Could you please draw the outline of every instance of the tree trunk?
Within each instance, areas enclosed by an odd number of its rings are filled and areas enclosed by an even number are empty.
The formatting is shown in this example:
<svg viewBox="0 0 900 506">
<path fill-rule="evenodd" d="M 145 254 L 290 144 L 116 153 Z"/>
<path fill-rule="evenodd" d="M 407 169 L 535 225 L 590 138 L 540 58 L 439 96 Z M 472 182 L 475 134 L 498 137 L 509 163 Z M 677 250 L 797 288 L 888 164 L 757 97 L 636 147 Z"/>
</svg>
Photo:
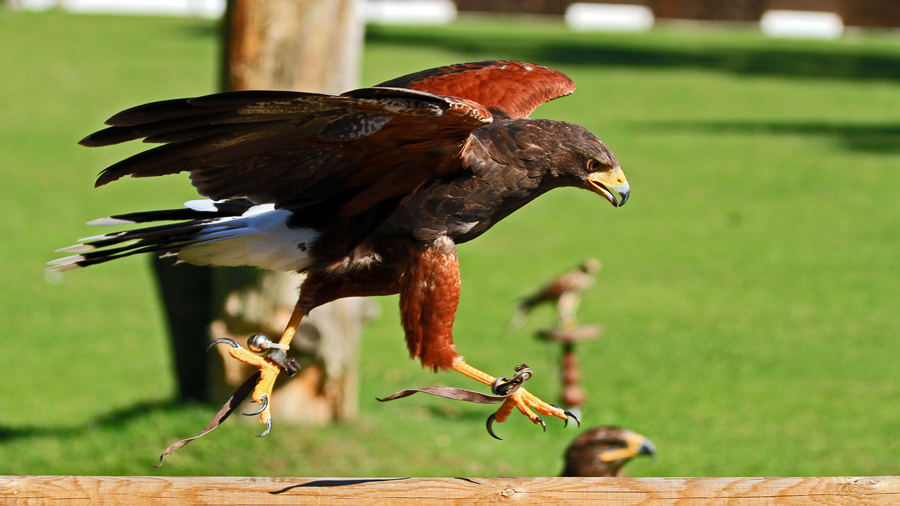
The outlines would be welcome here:
<svg viewBox="0 0 900 506">
<path fill-rule="evenodd" d="M 357 87 L 363 30 L 358 0 L 230 0 L 223 23 L 224 39 L 221 90 L 272 89 L 337 93 Z M 175 266 L 162 260 L 155 262 L 170 324 L 182 399 L 224 400 L 252 371 L 222 351 L 197 358 L 213 338 L 230 337 L 241 342 L 252 334 L 262 333 L 277 341 L 296 301 L 302 277 L 297 274 L 264 272 L 253 268 L 205 268 L 182 264 Z M 272 401 L 278 421 L 327 423 L 333 420 L 353 418 L 357 412 L 357 379 L 358 341 L 364 322 L 376 315 L 376 306 L 366 299 L 344 299 L 316 309 L 302 323 L 292 343 L 292 352 L 304 368 L 291 381 L 277 384 Z M 198 388 L 199 378 L 208 377 L 207 385 Z"/>
<path fill-rule="evenodd" d="M 358 86 L 363 33 L 361 6 L 358 0 L 231 0 L 228 4 L 224 28 L 225 43 L 222 90 L 273 89 L 331 93 L 340 93 Z"/>
</svg>

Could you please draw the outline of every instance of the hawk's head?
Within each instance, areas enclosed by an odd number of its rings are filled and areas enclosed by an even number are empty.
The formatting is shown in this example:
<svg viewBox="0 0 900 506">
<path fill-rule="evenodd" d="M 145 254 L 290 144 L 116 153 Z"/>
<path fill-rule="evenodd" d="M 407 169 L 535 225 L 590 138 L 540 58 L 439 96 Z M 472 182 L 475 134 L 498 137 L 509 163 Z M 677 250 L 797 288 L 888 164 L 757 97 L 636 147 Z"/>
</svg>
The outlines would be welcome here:
<svg viewBox="0 0 900 506">
<path fill-rule="evenodd" d="M 633 458 L 642 455 L 655 456 L 656 448 L 650 440 L 641 435 L 629 430 L 613 426 L 602 426 L 590 429 L 586 431 L 572 442 L 565 454 L 566 466 L 562 476 L 598 476 L 623 476 L 622 467 Z"/>
<path fill-rule="evenodd" d="M 585 128 L 575 125 L 581 130 L 580 135 L 575 136 L 575 141 L 572 146 L 574 158 L 569 170 L 580 179 L 582 188 L 590 190 L 600 194 L 616 207 L 620 207 L 626 203 L 630 194 L 630 188 L 618 160 L 608 147 L 595 135 Z"/>
<path fill-rule="evenodd" d="M 588 129 L 576 124 L 558 121 L 536 120 L 542 123 L 541 127 L 545 134 L 542 148 L 544 152 L 550 154 L 551 163 L 557 176 L 563 180 L 565 185 L 580 187 L 600 194 L 616 207 L 624 206 L 630 195 L 629 185 L 617 159 L 610 149 L 594 134 Z"/>
</svg>

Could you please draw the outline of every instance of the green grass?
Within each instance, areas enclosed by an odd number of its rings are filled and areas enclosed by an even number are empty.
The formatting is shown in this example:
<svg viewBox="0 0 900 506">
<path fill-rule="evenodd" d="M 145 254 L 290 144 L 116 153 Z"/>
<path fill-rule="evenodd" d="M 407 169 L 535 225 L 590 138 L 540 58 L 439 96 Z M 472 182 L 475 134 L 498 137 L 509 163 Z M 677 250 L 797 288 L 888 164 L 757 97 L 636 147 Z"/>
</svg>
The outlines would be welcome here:
<svg viewBox="0 0 900 506">
<path fill-rule="evenodd" d="M 525 59 L 563 70 L 579 84 L 576 94 L 539 108 L 538 115 L 582 123 L 597 133 L 619 156 L 634 191 L 630 203 L 618 210 L 588 192 L 561 189 L 542 197 L 460 250 L 464 290 L 455 330 L 457 347 L 477 368 L 509 376 L 513 365 L 526 362 L 536 370 L 530 389 L 551 400 L 557 390 L 555 348 L 529 338 L 530 331 L 552 322 L 549 310 L 539 313 L 521 333 L 510 336 L 503 330 L 515 298 L 590 255 L 604 261 L 597 285 L 583 301 L 580 318 L 605 325 L 603 338 L 579 347 L 588 401 L 583 418 L 588 425 L 621 424 L 649 436 L 659 446 L 659 459 L 630 465 L 634 476 L 898 475 L 900 416 L 900 315 L 900 156 L 900 39 L 886 35 L 857 35 L 834 43 L 766 40 L 752 31 L 659 29 L 644 35 L 574 34 L 553 23 L 467 20 L 446 28 L 370 28 L 366 39 L 364 85 L 449 62 L 497 58 Z M 280 426 L 266 439 L 253 439 L 260 427 L 233 420 L 178 453 L 160 470 L 149 467 L 167 444 L 202 429 L 215 408 L 175 405 L 173 374 L 147 260 L 135 258 L 65 275 L 62 283 L 47 283 L 41 268 L 53 250 L 94 232 L 79 224 L 112 213 L 176 205 L 196 196 L 184 177 L 121 181 L 98 190 L 91 188 L 96 172 L 140 146 L 88 150 L 74 143 L 116 111 L 143 102 L 215 91 L 217 56 L 215 26 L 198 20 L 23 14 L 0 10 L 0 147 L 0 172 L 5 193 L 0 270 L 0 375 L 0 474 L 126 474 L 352 476 L 525 476 L 558 474 L 562 450 L 577 433 L 552 420 L 545 435 L 520 418 L 495 427 L 505 441 L 492 441 L 483 430 L 489 408 L 418 396 L 382 405 L 373 399 L 403 388 L 439 383 L 476 387 L 450 373 L 432 375 L 407 358 L 393 297 L 381 300 L 385 315 L 370 327 L 363 342 L 361 417 L 355 422 L 322 428 Z"/>
</svg>

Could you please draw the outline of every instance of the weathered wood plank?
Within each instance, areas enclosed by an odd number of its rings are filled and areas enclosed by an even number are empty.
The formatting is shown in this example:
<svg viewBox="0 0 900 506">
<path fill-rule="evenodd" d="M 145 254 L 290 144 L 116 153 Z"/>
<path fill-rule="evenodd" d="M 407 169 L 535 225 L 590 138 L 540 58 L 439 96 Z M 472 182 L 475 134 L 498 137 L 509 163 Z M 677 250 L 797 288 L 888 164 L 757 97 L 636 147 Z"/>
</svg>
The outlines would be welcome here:
<svg viewBox="0 0 900 506">
<path fill-rule="evenodd" d="M 141 477 L 36 476 L 1 476 L 0 481 L 0 504 L 12 506 L 42 504 L 67 505 L 129 505 L 134 506 L 213 505 L 351 504 L 358 506 L 390 504 L 441 505 L 473 504 L 560 505 L 612 504 L 617 506 L 638 505 L 644 506 L 673 505 L 685 506 L 708 505 L 891 505 L 900 503 L 900 477 L 756 478 L 380 478 L 363 479 L 355 478 Z"/>
</svg>

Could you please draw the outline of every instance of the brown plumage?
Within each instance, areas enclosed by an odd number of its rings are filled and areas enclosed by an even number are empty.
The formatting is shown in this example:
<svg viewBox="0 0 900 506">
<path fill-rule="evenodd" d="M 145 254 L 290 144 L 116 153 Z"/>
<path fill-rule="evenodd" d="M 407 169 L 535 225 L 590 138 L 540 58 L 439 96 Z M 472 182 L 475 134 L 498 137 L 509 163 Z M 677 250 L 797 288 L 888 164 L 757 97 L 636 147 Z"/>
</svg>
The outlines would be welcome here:
<svg viewBox="0 0 900 506">
<path fill-rule="evenodd" d="M 656 448 L 650 440 L 641 435 L 620 427 L 608 426 L 602 426 L 589 429 L 575 439 L 566 450 L 565 459 L 566 464 L 562 476 L 573 477 L 619 477 L 624 476 L 623 468 L 632 458 L 642 455 L 655 456 Z"/>
<path fill-rule="evenodd" d="M 563 74 L 539 65 L 508 61 L 490 61 L 435 68 L 341 95 L 270 91 L 232 92 L 146 104 L 121 112 L 106 121 L 111 127 L 84 138 L 83 146 L 104 146 L 135 139 L 164 144 L 106 168 L 97 180 L 98 187 L 125 176 L 148 177 L 187 171 L 199 193 L 218 202 L 188 202 L 189 209 L 114 216 L 99 223 L 141 222 L 175 218 L 184 222 L 92 238 L 64 251 L 80 254 L 52 262 L 51 269 L 66 270 L 142 252 L 170 253 L 195 264 L 248 265 L 306 272 L 294 318 L 279 343 L 288 343 L 300 318 L 319 305 L 342 297 L 400 294 L 402 319 L 410 355 L 434 370 L 452 368 L 490 385 L 497 379 L 467 366 L 456 351 L 451 332 L 460 290 L 456 244 L 476 238 L 500 220 L 548 190 L 571 185 L 598 193 L 616 207 L 625 203 L 630 190 L 615 155 L 584 127 L 565 122 L 526 118 L 540 103 L 573 92 L 574 84 Z M 234 344 L 233 356 L 261 367 L 264 376 L 252 397 L 264 405 L 278 369 L 277 361 L 249 353 Z M 522 389 L 511 397 L 525 413 L 529 404 L 544 414 L 566 418 L 564 411 L 545 405 Z M 268 406 L 260 418 L 270 423 Z M 537 424 L 541 419 L 528 410 L 528 416 Z"/>
</svg>

